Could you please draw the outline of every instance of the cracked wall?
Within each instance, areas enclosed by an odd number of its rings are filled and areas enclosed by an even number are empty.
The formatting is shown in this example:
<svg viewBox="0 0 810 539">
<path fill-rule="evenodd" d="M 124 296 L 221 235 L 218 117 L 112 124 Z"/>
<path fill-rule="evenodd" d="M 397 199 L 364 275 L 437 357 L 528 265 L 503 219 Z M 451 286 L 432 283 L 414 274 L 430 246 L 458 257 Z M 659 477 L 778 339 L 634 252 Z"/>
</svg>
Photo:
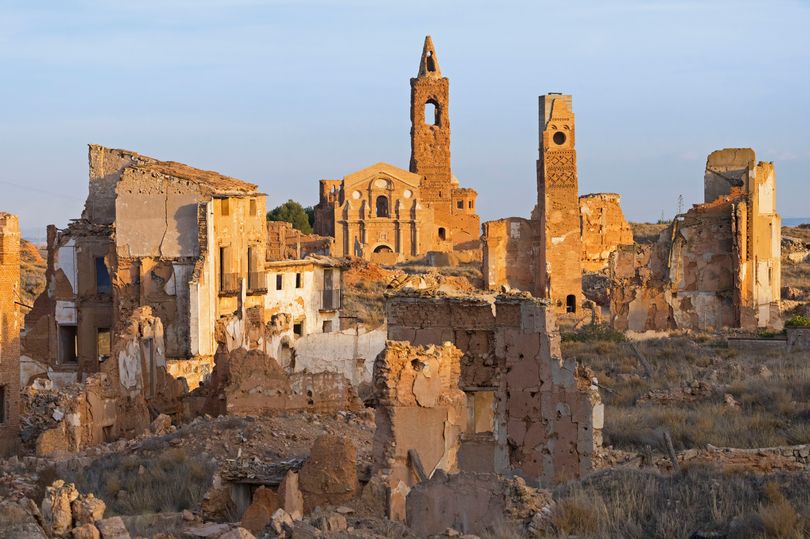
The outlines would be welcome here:
<svg viewBox="0 0 810 539">
<path fill-rule="evenodd" d="M 440 345 L 445 342 L 453 343 L 461 351 L 459 388 L 468 396 L 468 419 L 458 454 L 459 468 L 463 471 L 506 473 L 515 472 L 535 484 L 550 485 L 584 476 L 591 470 L 594 450 L 600 446 L 603 421 L 603 407 L 591 373 L 573 360 L 564 360 L 561 355 L 555 318 L 544 302 L 521 295 L 479 296 L 462 297 L 409 293 L 389 297 L 386 304 L 389 339 L 409 342 L 414 345 Z"/>
</svg>

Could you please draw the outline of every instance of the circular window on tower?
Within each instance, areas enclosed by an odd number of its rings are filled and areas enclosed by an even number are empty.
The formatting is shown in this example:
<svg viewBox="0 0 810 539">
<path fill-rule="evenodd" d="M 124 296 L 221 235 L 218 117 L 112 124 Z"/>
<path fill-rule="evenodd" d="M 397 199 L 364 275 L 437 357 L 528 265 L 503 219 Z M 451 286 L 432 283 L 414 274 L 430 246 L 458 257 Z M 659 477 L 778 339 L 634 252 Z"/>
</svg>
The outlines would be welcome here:
<svg viewBox="0 0 810 539">
<path fill-rule="evenodd" d="M 352 194 L 352 198 L 356 200 L 360 199 L 362 195 L 360 192 L 360 191 L 355 190 Z"/>
<path fill-rule="evenodd" d="M 552 138 L 555 144 L 560 145 L 564 144 L 566 140 L 566 136 L 562 131 L 558 131 L 554 133 Z"/>
<path fill-rule="evenodd" d="M 410 190 L 406 189 L 403 193 L 404 198 L 409 199 L 413 196 L 413 192 Z"/>
</svg>

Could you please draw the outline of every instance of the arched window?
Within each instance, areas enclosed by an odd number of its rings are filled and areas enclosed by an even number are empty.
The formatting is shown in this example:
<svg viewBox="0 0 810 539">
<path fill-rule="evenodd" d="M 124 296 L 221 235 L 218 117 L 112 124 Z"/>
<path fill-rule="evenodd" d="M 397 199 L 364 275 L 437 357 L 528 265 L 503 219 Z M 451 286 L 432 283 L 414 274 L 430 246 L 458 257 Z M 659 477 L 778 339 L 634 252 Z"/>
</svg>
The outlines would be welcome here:
<svg viewBox="0 0 810 539">
<path fill-rule="evenodd" d="M 436 70 L 436 65 L 435 58 L 432 51 L 428 51 L 427 58 L 427 70 L 430 72 L 435 72 Z"/>
<path fill-rule="evenodd" d="M 446 240 L 446 230 L 444 227 L 440 227 L 438 230 L 438 235 L 439 239 L 443 241 Z"/>
<path fill-rule="evenodd" d="M 389 207 L 388 198 L 383 195 L 379 195 L 376 200 L 376 217 L 389 217 Z"/>
<path fill-rule="evenodd" d="M 388 246 L 383 244 L 378 246 L 374 249 L 375 254 L 376 253 L 390 253 L 394 251 Z"/>
<path fill-rule="evenodd" d="M 566 312 L 569 313 L 575 313 L 576 311 L 576 299 L 575 295 L 571 294 L 566 297 Z"/>
<path fill-rule="evenodd" d="M 431 99 L 426 102 L 424 112 L 424 123 L 427 125 L 434 125 L 439 126 L 441 122 L 441 110 L 438 104 L 435 100 Z"/>
</svg>

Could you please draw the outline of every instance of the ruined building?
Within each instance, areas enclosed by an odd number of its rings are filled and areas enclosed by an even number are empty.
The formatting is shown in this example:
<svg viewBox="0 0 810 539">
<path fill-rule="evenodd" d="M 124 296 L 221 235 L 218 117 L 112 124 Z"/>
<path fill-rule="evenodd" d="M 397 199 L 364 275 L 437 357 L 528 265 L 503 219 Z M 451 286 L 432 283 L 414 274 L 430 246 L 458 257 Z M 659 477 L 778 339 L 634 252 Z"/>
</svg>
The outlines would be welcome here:
<svg viewBox="0 0 810 539">
<path fill-rule="evenodd" d="M 127 388 L 145 391 L 147 398 L 157 397 L 162 372 L 186 372 L 188 360 L 211 362 L 219 347 L 256 349 L 275 354 L 285 345 L 292 348 L 297 337 L 338 326 L 340 270 L 330 261 L 310 260 L 273 266 L 267 260 L 266 196 L 257 191 L 256 185 L 178 163 L 161 161 L 126 150 L 114 150 L 92 145 L 89 150 L 90 174 L 89 195 L 81 219 L 73 221 L 65 230 L 48 227 L 47 287 L 26 319 L 25 354 L 51 371 L 48 376 L 80 380 L 93 373 L 104 372 Z M 267 265 L 272 266 L 272 287 L 268 281 Z"/>
<path fill-rule="evenodd" d="M 548 299 L 552 307 L 559 313 L 577 313 L 582 299 L 582 271 L 600 271 L 606 269 L 609 255 L 619 245 L 633 243 L 632 232 L 621 211 L 619 195 L 606 193 L 578 196 L 578 183 L 575 142 L 575 122 L 570 95 L 549 94 L 539 97 L 539 122 L 540 144 L 537 165 L 537 204 L 531 219 L 512 217 L 484 223 L 482 236 L 483 252 L 482 270 L 487 288 L 497 289 L 503 286 L 530 292 L 536 297 Z"/>
<path fill-rule="evenodd" d="M 264 303 L 265 196 L 257 192 L 255 185 L 178 163 L 164 162 L 126 150 L 113 150 L 93 145 L 89 146 L 90 191 L 81 219 L 72 222 L 65 230 L 48 227 L 48 289 L 37 300 L 27 319 L 26 354 L 81 376 L 99 371 L 99 365 L 110 358 L 113 335 L 126 327 L 129 316 L 138 308 L 147 305 L 163 324 L 165 349 L 149 352 L 177 360 L 215 353 L 214 323 L 221 316 Z"/>
<path fill-rule="evenodd" d="M 386 304 L 389 343 L 385 352 L 376 358 L 374 380 L 378 402 L 374 448 L 374 468 L 411 487 L 417 480 L 412 462 L 416 455 L 428 477 L 436 470 L 507 474 L 516 473 L 532 484 L 551 485 L 581 477 L 591 470 L 594 451 L 600 446 L 604 410 L 591 373 L 571 359 L 563 359 L 554 314 L 542 300 L 514 295 L 457 297 L 411 292 L 389 297 Z"/>
<path fill-rule="evenodd" d="M 417 77 L 411 79 L 411 158 L 409 171 L 384 163 L 378 163 L 347 175 L 341 180 L 320 180 L 320 200 L 315 209 L 315 231 L 318 235 L 335 237 L 332 254 L 339 256 L 356 256 L 384 263 L 391 263 L 424 255 L 430 251 L 476 250 L 479 246 L 480 221 L 475 208 L 477 193 L 472 189 L 460 187 L 451 170 L 450 147 L 449 80 L 441 74 L 432 40 L 429 35 L 425 41 Z"/>
<path fill-rule="evenodd" d="M 757 161 L 753 149 L 725 149 L 712 152 L 707 159 L 704 181 L 705 202 L 676 217 L 671 226 L 662 233 L 656 244 L 621 247 L 610 259 L 610 310 L 612 322 L 617 329 L 638 331 L 686 328 L 706 330 L 727 327 L 749 329 L 780 326 L 781 225 L 777 210 L 774 163 Z"/>
<path fill-rule="evenodd" d="M 18 436 L 20 407 L 20 328 L 21 318 L 19 310 L 20 292 L 20 231 L 17 217 L 7 213 L 0 213 L 0 457 L 15 454 L 19 440 Z"/>
</svg>

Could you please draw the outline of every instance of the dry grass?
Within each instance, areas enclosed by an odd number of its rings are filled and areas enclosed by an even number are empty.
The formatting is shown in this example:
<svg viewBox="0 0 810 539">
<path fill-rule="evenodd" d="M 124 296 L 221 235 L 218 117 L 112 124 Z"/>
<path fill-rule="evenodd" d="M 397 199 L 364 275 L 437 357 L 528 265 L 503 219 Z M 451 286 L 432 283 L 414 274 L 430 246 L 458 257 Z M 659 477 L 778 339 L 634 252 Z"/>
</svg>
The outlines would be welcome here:
<svg viewBox="0 0 810 539">
<path fill-rule="evenodd" d="M 635 223 L 631 222 L 630 224 L 633 234 L 635 243 L 642 244 L 656 243 L 661 232 L 669 226 L 669 223 L 660 224 L 656 223 Z"/>
<path fill-rule="evenodd" d="M 343 327 L 353 327 L 357 324 L 361 324 L 369 328 L 376 328 L 384 322 L 384 316 L 385 303 L 384 294 L 387 283 L 382 281 L 360 281 L 354 286 L 344 288 L 343 293 L 341 315 Z"/>
<path fill-rule="evenodd" d="M 628 470 L 609 470 L 595 474 L 580 482 L 558 488 L 554 494 L 556 502 L 551 518 L 553 526 L 547 537 L 611 537 L 634 538 L 650 537 L 687 538 L 712 534 L 728 538 L 759 537 L 790 538 L 806 536 L 810 514 L 810 483 L 805 475 L 775 475 L 767 476 L 728 474 L 705 467 L 694 467 L 674 476 L 664 476 L 652 471 Z"/>
<path fill-rule="evenodd" d="M 80 470 L 68 470 L 62 475 L 66 480 L 75 483 L 80 492 L 92 492 L 106 501 L 109 515 L 138 515 L 165 512 L 176 512 L 197 507 L 211 483 L 215 467 L 212 461 L 201 455 L 191 455 L 181 448 L 167 449 L 153 457 L 133 455 L 110 454 L 95 461 L 90 467 Z"/>
<path fill-rule="evenodd" d="M 629 344 L 607 340 L 583 342 L 562 342 L 563 354 L 577 359 L 594 370 L 601 385 L 608 388 L 601 393 L 606 404 L 605 444 L 621 449 L 637 451 L 649 446 L 660 450 L 662 430 L 670 430 L 676 449 L 701 447 L 707 444 L 745 448 L 810 443 L 810 368 L 805 354 L 739 352 L 723 347 L 722 342 L 706 339 L 701 345 L 686 336 L 635 343 L 646 360 L 646 365 L 636 356 Z M 725 393 L 731 394 L 740 404 L 740 408 L 730 408 L 724 402 Z M 700 383 L 700 390 L 691 390 L 692 383 Z M 653 397 L 663 395 L 664 399 L 648 398 L 652 392 Z"/>
</svg>

